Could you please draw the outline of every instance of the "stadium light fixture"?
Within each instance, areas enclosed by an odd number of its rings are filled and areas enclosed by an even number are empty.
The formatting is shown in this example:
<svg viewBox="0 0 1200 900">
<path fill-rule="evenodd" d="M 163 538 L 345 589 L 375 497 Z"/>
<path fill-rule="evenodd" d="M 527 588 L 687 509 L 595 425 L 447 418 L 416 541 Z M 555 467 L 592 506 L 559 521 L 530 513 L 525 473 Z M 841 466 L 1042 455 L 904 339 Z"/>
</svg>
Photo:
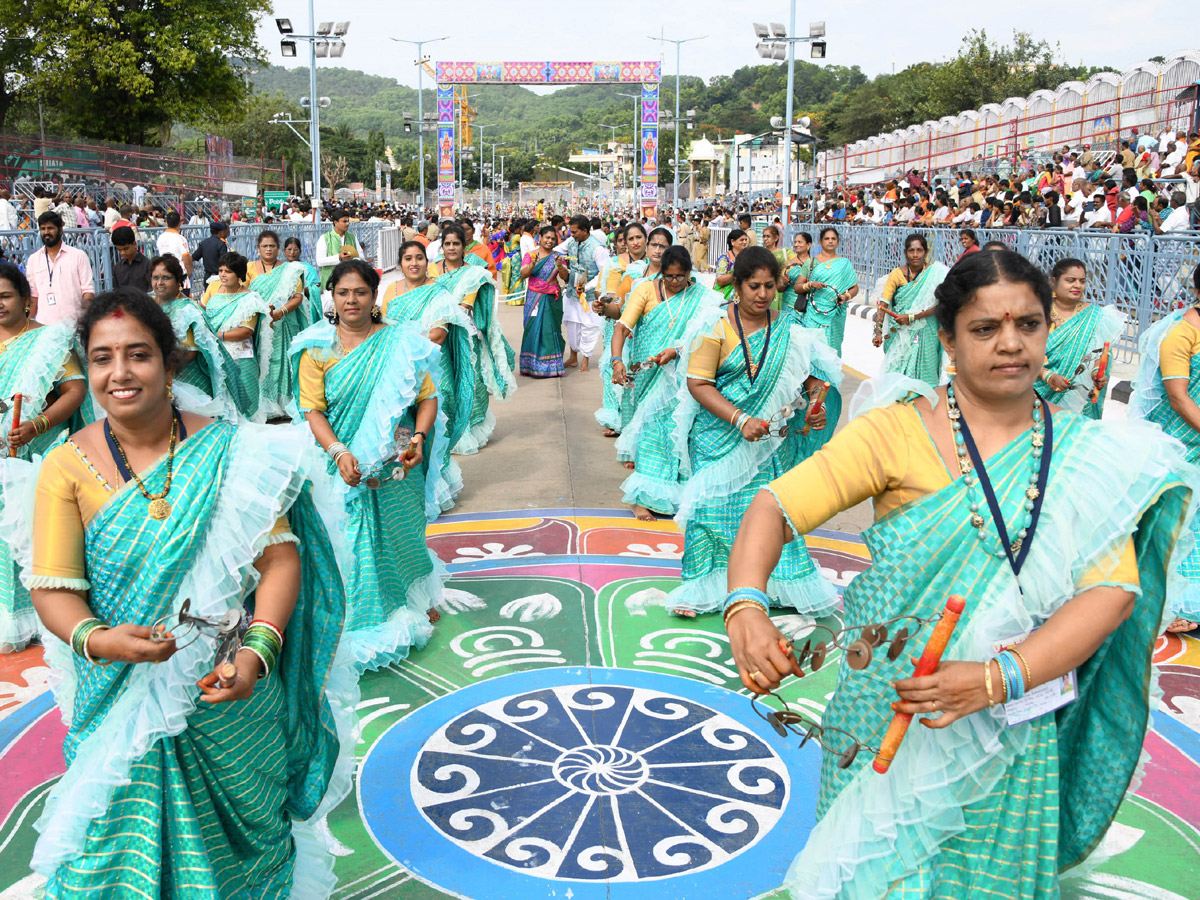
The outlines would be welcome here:
<svg viewBox="0 0 1200 900">
<path fill-rule="evenodd" d="M 753 23 L 753 27 L 756 37 L 763 39 L 769 37 L 769 32 L 766 26 L 760 23 Z"/>
<path fill-rule="evenodd" d="M 285 40 L 280 43 L 282 57 L 293 58 L 297 56 L 297 45 L 295 41 L 289 40 Z"/>
<path fill-rule="evenodd" d="M 316 35 L 329 35 L 333 29 L 333 22 L 326 21 L 319 24 L 316 29 Z"/>
<path fill-rule="evenodd" d="M 277 27 L 280 34 L 290 34 L 294 32 L 294 28 L 290 19 L 291 18 L 276 18 Z"/>
</svg>

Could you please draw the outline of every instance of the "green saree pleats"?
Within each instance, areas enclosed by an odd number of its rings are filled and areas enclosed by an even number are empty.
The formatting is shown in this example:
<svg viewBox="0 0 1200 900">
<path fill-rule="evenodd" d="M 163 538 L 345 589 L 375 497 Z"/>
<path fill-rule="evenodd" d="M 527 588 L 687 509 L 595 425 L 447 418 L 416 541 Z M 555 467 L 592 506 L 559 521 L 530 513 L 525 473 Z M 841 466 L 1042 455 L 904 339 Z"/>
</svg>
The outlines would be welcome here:
<svg viewBox="0 0 1200 900">
<path fill-rule="evenodd" d="M 228 370 L 232 379 L 238 383 L 232 394 L 244 404 L 239 410 L 245 419 L 260 423 L 266 421 L 268 409 L 262 401 L 261 385 L 270 368 L 274 347 L 268 305 L 255 291 L 233 294 L 213 293 L 203 311 L 205 319 L 212 331 L 216 334 L 241 327 L 254 316 L 258 316 L 252 337 L 242 342 L 223 342 L 232 362 Z"/>
<path fill-rule="evenodd" d="M 941 382 L 943 349 L 938 336 L 937 318 L 931 315 L 907 325 L 899 325 L 891 316 L 885 316 L 884 327 L 884 370 L 916 379 L 935 387 Z M 948 271 L 947 267 L 937 261 L 926 266 L 915 280 L 903 285 L 896 291 L 891 304 L 892 311 L 898 314 L 916 315 L 932 309 L 936 302 L 934 292 L 944 279 Z"/>
<path fill-rule="evenodd" d="M 294 378 L 294 370 L 289 358 L 289 350 L 292 340 L 311 323 L 307 294 L 298 307 L 275 322 L 268 316 L 265 323 L 272 333 L 271 348 L 267 370 L 263 375 L 260 386 L 260 413 L 267 418 L 285 417 L 297 390 Z M 282 309 L 298 292 L 304 294 L 305 269 L 300 262 L 277 264 L 272 270 L 255 278 L 249 288 L 260 297 L 269 309 Z"/>
<path fill-rule="evenodd" d="M 211 330 L 200 306 L 189 298 L 179 298 L 162 306 L 170 318 L 178 341 L 183 345 L 190 333 L 197 355 L 175 375 L 175 382 L 192 386 L 212 402 L 205 405 L 204 414 L 222 418 L 249 418 L 250 400 L 241 381 L 234 373 L 234 362 L 225 345 Z"/>
</svg>

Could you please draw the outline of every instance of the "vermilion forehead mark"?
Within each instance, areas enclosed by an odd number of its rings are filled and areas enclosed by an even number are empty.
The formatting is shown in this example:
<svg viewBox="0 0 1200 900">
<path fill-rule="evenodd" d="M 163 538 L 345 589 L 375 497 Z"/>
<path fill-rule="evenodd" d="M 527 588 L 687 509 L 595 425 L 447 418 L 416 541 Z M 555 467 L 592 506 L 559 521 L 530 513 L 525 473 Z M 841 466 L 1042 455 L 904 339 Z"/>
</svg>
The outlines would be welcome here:
<svg viewBox="0 0 1200 900">
<path fill-rule="evenodd" d="M 122 307 L 118 307 L 113 310 L 112 317 L 120 320 L 125 315 L 125 311 Z"/>
<path fill-rule="evenodd" d="M 1007 311 L 1005 313 L 1005 319 L 1006 321 L 1010 321 L 1012 320 L 1011 313 Z"/>
</svg>

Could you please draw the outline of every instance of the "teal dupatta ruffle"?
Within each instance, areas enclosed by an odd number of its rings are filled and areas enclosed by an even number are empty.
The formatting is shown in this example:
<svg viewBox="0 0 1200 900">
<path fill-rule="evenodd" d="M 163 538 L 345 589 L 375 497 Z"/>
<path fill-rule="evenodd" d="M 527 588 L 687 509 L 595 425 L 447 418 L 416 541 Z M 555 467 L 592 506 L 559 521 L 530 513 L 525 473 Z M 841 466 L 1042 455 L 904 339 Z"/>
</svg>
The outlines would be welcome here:
<svg viewBox="0 0 1200 900">
<path fill-rule="evenodd" d="M 632 391 L 612 384 L 612 364 L 611 345 L 616 321 L 605 316 L 602 325 L 602 351 L 599 366 L 602 388 L 602 405 L 593 415 L 598 424 L 619 434 L 632 415 Z M 609 278 L 620 264 L 618 256 L 611 256 L 597 279 L 597 292 L 601 295 L 605 294 Z M 622 273 L 622 278 L 628 277 L 632 279 L 631 287 L 639 281 L 648 266 L 647 259 L 632 260 Z M 623 354 L 623 361 L 628 365 L 629 342 L 627 340 Z"/>
<path fill-rule="evenodd" d="M 259 423 L 266 422 L 268 407 L 262 401 L 261 385 L 269 374 L 274 347 L 273 334 L 270 324 L 269 306 L 261 296 L 252 290 L 235 294 L 224 294 L 219 292 L 212 294 L 203 310 L 204 316 L 212 331 L 218 333 L 240 327 L 254 316 L 258 317 L 252 338 L 253 356 L 244 358 L 234 358 L 230 350 L 233 377 L 238 381 L 238 389 L 234 396 L 242 396 L 245 407 L 239 410 L 244 418 Z"/>
<path fill-rule="evenodd" d="M 49 635 L 46 658 L 63 676 L 55 695 L 69 729 L 64 745 L 68 770 L 52 791 L 37 827 L 41 833 L 31 866 L 49 879 L 46 895 L 154 894 L 182 880 L 167 859 L 186 852 L 193 861 L 185 882 L 212 895 L 229 896 L 244 890 L 257 897 L 327 897 L 334 885 L 332 862 L 315 823 L 349 792 L 352 769 L 356 682 L 339 638 L 346 610 L 340 568 L 348 563 L 339 508 L 331 500 L 320 459 L 306 430 L 299 426 L 264 428 L 213 422 L 190 436 L 177 450 L 171 516 L 161 522 L 148 519 L 147 502 L 135 488 L 118 491 L 88 525 L 85 540 L 90 606 L 105 621 L 148 625 L 191 598 L 193 614 L 215 617 L 246 600 L 256 580 L 253 566 L 279 516 L 286 514 L 301 556 L 301 588 L 278 665 L 248 700 L 215 708 L 199 702 L 195 682 L 212 669 L 215 646 L 204 637 L 159 664 L 92 666 Z M 152 484 L 163 478 L 161 461 L 145 477 Z M 36 466 L 24 464 L 23 479 L 36 480 Z"/>
<path fill-rule="evenodd" d="M 992 530 L 982 542 L 968 520 L 963 479 L 894 511 L 864 533 L 874 566 L 854 580 L 843 595 L 846 622 L 882 621 L 900 614 L 937 615 L 951 593 L 967 597 L 967 607 L 944 658 L 979 661 L 994 656 L 993 642 L 1031 631 L 1077 594 L 1085 574 L 1114 572 L 1129 537 L 1133 536 L 1141 586 L 1119 585 L 1139 595 L 1132 614 L 1078 672 L 1079 699 L 1055 714 L 1007 727 L 1003 707 L 977 712 L 939 731 L 912 727 L 886 776 L 876 775 L 862 753 L 849 770 L 839 769 L 835 753 L 824 754 L 818 822 L 784 882 L 795 898 L 879 898 L 901 889 L 923 896 L 964 896 L 1005 883 L 1012 896 L 1047 899 L 1058 895 L 1057 872 L 1082 862 L 1102 838 L 1136 772 L 1153 693 L 1152 647 L 1163 622 L 1164 601 L 1179 583 L 1174 564 L 1191 539 L 1175 543 L 1193 509 L 1200 482 L 1174 446 L 1143 425 L 1091 422 L 1070 411 L 1055 414 L 1051 477 L 1038 528 L 1018 584 Z M 854 672 L 842 661 L 837 688 L 822 722 L 866 739 L 891 720 L 892 681 L 911 675 L 910 661 L 877 659 L 868 672 Z M 1011 522 L 1027 488 L 1028 436 L 1024 434 L 987 462 L 1004 513 Z"/>
<path fill-rule="evenodd" d="M 738 527 L 757 491 L 801 462 L 810 452 L 800 431 L 805 412 L 799 409 L 790 420 L 787 438 L 768 437 L 756 442 L 746 441 L 730 423 L 709 413 L 692 397 L 686 383 L 680 386 L 674 412 L 673 446 L 685 481 L 675 519 L 685 534 L 681 584 L 662 601 L 669 608 L 708 613 L 719 609 L 727 591 L 728 558 Z M 840 361 L 817 334 L 799 325 L 791 314 L 783 313 L 773 322 L 770 347 L 754 381 L 749 378 L 743 354 L 735 350 L 719 367 L 714 387 L 730 402 L 753 417 L 767 419 L 805 393 L 805 380 L 812 375 L 837 385 L 841 382 Z M 836 605 L 837 589 L 819 573 L 802 539 L 788 543 L 768 582 L 767 591 L 773 603 L 807 613 L 822 613 Z M 750 355 L 757 360 L 767 335 L 765 327 L 747 336 Z M 688 357 L 705 336 L 692 331 L 684 343 L 688 346 L 679 364 L 686 373 Z"/>
<path fill-rule="evenodd" d="M 1116 309 L 1095 304 L 1089 304 L 1049 333 L 1046 351 L 1046 368 L 1066 378 L 1072 385 L 1068 391 L 1055 392 L 1040 377 L 1034 387 L 1046 401 L 1082 413 L 1091 419 L 1101 419 L 1107 389 L 1101 392 L 1094 403 L 1089 398 L 1093 385 L 1092 375 L 1099 362 L 1105 343 L 1114 344 L 1124 330 L 1126 324 L 1125 315 Z"/>
<path fill-rule="evenodd" d="M 213 401 L 206 413 L 220 418 L 233 419 L 245 416 L 251 402 L 233 370 L 234 362 L 224 345 L 212 331 L 200 306 L 192 300 L 180 297 L 161 306 L 170 319 L 177 339 L 182 347 L 190 332 L 198 354 L 176 376 L 176 381 L 193 386 Z"/>
<path fill-rule="evenodd" d="M 288 357 L 292 340 L 312 322 L 306 296 L 297 308 L 276 322 L 267 314 L 265 325 L 271 334 L 270 353 L 260 385 L 261 405 L 260 416 L 268 419 L 286 417 L 297 390 L 293 368 Z M 285 262 L 256 277 L 248 288 L 260 297 L 269 309 L 282 309 L 297 292 L 297 286 L 304 293 L 305 268 L 300 262 Z"/>
</svg>

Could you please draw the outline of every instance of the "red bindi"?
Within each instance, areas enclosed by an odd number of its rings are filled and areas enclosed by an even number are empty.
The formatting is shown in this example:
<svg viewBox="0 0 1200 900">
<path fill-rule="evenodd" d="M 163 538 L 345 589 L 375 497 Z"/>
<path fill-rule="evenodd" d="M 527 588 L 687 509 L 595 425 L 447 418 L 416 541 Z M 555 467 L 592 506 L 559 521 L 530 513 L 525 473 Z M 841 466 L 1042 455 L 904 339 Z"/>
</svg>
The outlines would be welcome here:
<svg viewBox="0 0 1200 900">
<path fill-rule="evenodd" d="M 112 315 L 113 317 L 118 319 L 123 318 L 125 313 L 124 308 L 118 307 L 113 310 Z"/>
<path fill-rule="evenodd" d="M 1011 321 L 1011 313 L 1006 311 L 1005 316 L 1005 320 L 1007 321 Z"/>
</svg>

